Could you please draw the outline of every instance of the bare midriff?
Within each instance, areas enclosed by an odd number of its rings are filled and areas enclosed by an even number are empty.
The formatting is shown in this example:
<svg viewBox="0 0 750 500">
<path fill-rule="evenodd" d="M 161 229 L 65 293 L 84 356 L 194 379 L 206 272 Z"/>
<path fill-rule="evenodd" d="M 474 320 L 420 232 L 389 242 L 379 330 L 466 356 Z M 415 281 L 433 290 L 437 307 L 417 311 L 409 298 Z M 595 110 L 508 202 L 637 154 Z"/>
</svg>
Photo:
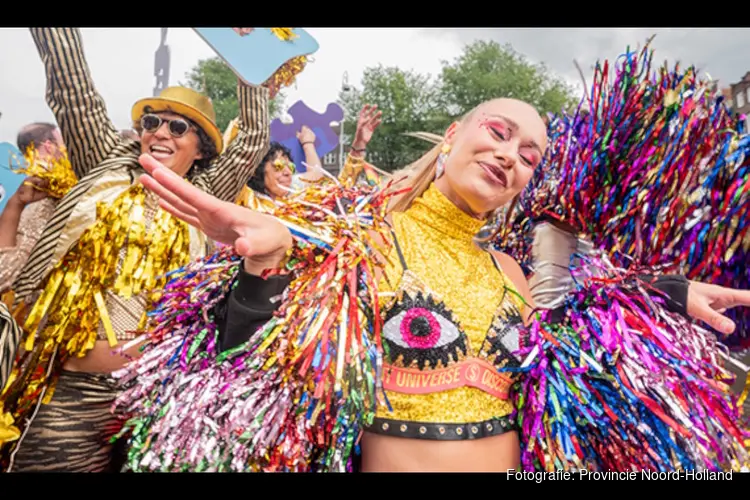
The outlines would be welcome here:
<svg viewBox="0 0 750 500">
<path fill-rule="evenodd" d="M 518 469 L 520 462 L 520 443 L 516 432 L 508 432 L 504 434 L 480 439 L 460 441 L 445 441 L 413 439 L 381 435 L 365 432 L 362 439 L 362 472 L 506 472 L 510 469 Z"/>
<path fill-rule="evenodd" d="M 109 374 L 124 367 L 130 359 L 140 356 L 139 349 L 140 344 L 135 346 L 120 354 L 119 349 L 125 344 L 121 344 L 114 348 L 110 347 L 108 341 L 104 340 L 99 340 L 91 350 L 82 358 L 70 358 L 64 365 L 64 369 L 69 371 L 102 374 Z"/>
</svg>

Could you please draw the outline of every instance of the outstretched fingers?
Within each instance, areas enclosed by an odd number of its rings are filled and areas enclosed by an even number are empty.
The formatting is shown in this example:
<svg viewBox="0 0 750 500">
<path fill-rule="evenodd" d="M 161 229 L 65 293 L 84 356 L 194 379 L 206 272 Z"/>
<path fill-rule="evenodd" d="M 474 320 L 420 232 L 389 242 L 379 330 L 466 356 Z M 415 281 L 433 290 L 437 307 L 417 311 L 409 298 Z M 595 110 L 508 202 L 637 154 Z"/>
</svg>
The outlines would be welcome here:
<svg viewBox="0 0 750 500">
<path fill-rule="evenodd" d="M 716 330 L 726 335 L 732 334 L 735 330 L 736 326 L 732 320 L 711 308 L 708 304 L 703 301 L 698 301 L 690 312 L 693 318 L 702 321 L 706 323 Z"/>
<path fill-rule="evenodd" d="M 216 198 L 206 193 L 194 186 L 159 162 L 149 155 L 142 155 L 140 161 L 146 170 L 150 173 L 152 178 L 164 189 L 156 193 L 167 200 L 178 209 L 183 208 L 176 203 L 177 198 L 193 209 L 193 215 L 203 211 L 215 211 L 221 207 L 222 202 Z M 172 194 L 171 198 L 165 191 Z"/>
<path fill-rule="evenodd" d="M 203 229 L 199 220 L 196 216 L 190 215 L 178 209 L 167 201 L 163 199 L 160 199 L 159 202 L 160 207 L 175 217 L 182 220 L 188 224 L 199 229 Z"/>
<path fill-rule="evenodd" d="M 730 303 L 729 307 L 750 306 L 750 290 L 744 290 L 730 289 L 731 295 Z"/>
<path fill-rule="evenodd" d="M 179 209 L 183 213 L 193 216 L 197 216 L 197 211 L 191 206 L 186 203 L 162 186 L 159 182 L 149 175 L 143 175 L 140 179 L 141 183 L 148 189 L 156 194 L 162 201 L 166 201 L 172 206 Z"/>
</svg>

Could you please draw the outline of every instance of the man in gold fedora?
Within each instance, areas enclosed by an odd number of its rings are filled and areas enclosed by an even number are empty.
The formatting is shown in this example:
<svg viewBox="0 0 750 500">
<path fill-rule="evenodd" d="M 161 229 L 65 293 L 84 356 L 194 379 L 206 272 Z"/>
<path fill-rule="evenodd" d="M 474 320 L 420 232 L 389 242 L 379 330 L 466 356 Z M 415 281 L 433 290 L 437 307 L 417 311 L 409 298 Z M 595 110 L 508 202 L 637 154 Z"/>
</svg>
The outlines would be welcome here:
<svg viewBox="0 0 750 500">
<path fill-rule="evenodd" d="M 117 468 L 111 437 L 119 430 L 119 421 L 109 410 L 119 391 L 111 375 L 138 352 L 134 340 L 156 292 L 165 285 L 167 272 L 206 255 L 213 246 L 202 233 L 174 218 L 159 206 L 158 199 L 138 181 L 144 171 L 139 162 L 140 155 L 150 155 L 201 189 L 223 200 L 234 201 L 267 149 L 269 140 L 268 99 L 276 92 L 267 85 L 255 87 L 238 82 L 240 122 L 236 139 L 225 149 L 210 98 L 184 87 L 168 87 L 158 96 L 136 101 L 131 114 L 138 141 L 120 134 L 107 115 L 105 104 L 94 86 L 84 55 L 78 28 L 30 28 L 47 74 L 46 98 L 57 119 L 78 183 L 60 202 L 13 287 L 17 303 L 26 303 L 27 316 L 15 319 L 24 329 L 14 369 L 0 399 L 0 468 L 15 471 L 107 471 Z"/>
</svg>

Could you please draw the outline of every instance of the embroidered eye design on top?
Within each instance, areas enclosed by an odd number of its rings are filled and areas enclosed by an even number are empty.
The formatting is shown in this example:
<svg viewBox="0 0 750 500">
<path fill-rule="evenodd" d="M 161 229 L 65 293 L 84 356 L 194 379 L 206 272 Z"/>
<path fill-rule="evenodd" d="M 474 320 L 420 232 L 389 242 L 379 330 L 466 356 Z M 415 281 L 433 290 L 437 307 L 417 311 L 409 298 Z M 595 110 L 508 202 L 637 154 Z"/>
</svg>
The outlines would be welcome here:
<svg viewBox="0 0 750 500">
<path fill-rule="evenodd" d="M 521 336 L 526 332 L 521 313 L 515 305 L 505 302 L 498 310 L 482 347 L 482 354 L 497 368 L 502 368 L 506 366 L 515 367 L 520 366 L 520 360 L 515 356 L 521 345 Z"/>
<path fill-rule="evenodd" d="M 461 331 L 460 326 L 446 307 L 429 296 L 425 296 L 422 292 L 418 292 L 413 296 L 405 292 L 395 306 L 388 311 L 383 328 L 383 338 L 391 363 L 395 366 L 406 368 L 431 369 L 447 367 L 465 357 L 467 353 L 466 337 Z"/>
</svg>

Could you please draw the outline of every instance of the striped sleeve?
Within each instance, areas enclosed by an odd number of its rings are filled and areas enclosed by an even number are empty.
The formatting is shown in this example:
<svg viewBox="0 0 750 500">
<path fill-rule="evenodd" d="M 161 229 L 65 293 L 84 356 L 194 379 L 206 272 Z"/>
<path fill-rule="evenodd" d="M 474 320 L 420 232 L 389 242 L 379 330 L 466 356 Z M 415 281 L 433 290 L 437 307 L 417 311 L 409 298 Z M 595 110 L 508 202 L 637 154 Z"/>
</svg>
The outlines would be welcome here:
<svg viewBox="0 0 750 500">
<path fill-rule="evenodd" d="M 5 303 L 0 302 L 0 388 L 4 387 L 9 377 L 14 364 L 15 355 L 21 338 L 21 330 L 11 314 Z"/>
<path fill-rule="evenodd" d="M 225 152 L 214 161 L 209 169 L 208 175 L 213 195 L 225 201 L 234 202 L 243 187 L 256 168 L 268 149 L 270 133 L 268 118 L 268 88 L 249 86 L 239 83 L 238 90 L 240 113 L 240 121 L 236 138 L 226 147 Z"/>
<path fill-rule="evenodd" d="M 45 68 L 47 79 L 46 100 L 57 120 L 72 166 L 77 177 L 81 179 L 104 160 L 120 141 L 117 131 L 108 116 L 104 101 L 95 88 L 84 55 L 80 32 L 77 28 L 29 28 Z"/>
</svg>

